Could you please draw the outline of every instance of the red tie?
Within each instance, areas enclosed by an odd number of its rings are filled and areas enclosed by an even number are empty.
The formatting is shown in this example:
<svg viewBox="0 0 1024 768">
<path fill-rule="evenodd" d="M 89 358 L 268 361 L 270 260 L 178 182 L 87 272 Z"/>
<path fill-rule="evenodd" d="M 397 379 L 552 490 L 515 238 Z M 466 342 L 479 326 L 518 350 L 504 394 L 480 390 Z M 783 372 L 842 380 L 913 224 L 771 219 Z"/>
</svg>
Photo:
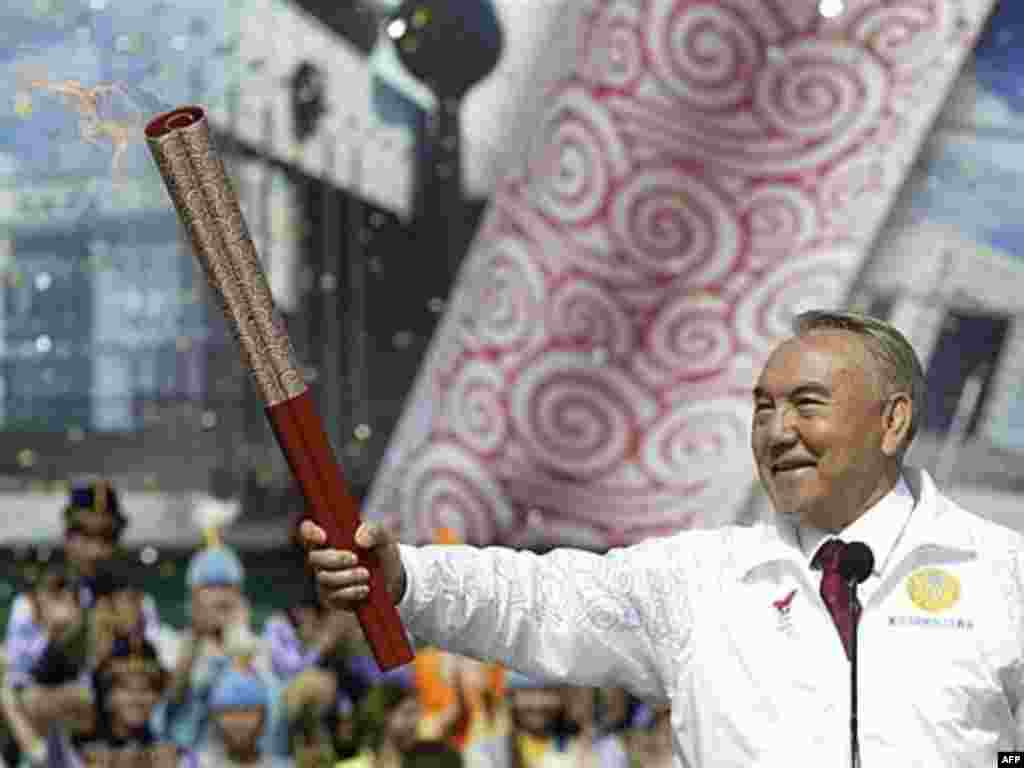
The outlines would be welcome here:
<svg viewBox="0 0 1024 768">
<path fill-rule="evenodd" d="M 848 658 L 850 657 L 852 636 L 856 622 L 860 618 L 861 608 L 858 600 L 854 600 L 854 621 L 851 623 L 848 585 L 844 582 L 839 572 L 840 559 L 847 545 L 839 539 L 831 539 L 820 547 L 812 562 L 812 569 L 822 569 L 823 573 L 820 588 L 820 593 L 833 618 Z"/>
</svg>

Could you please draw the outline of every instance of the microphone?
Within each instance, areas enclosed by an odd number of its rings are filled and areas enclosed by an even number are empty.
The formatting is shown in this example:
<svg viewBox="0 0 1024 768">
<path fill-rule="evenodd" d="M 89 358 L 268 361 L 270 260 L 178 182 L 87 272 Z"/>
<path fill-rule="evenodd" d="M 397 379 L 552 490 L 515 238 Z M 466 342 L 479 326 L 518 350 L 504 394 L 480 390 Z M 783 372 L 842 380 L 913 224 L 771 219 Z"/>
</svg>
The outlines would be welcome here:
<svg viewBox="0 0 1024 768">
<path fill-rule="evenodd" d="M 870 547 L 861 542 L 850 542 L 841 555 L 839 565 L 839 573 L 848 586 L 849 592 L 849 606 L 852 631 L 850 656 L 851 662 L 851 764 L 852 768 L 861 768 L 858 734 L 857 674 L 858 616 L 855 611 L 857 585 L 866 580 L 874 569 L 874 557 Z"/>
<path fill-rule="evenodd" d="M 850 542 L 846 547 L 840 559 L 839 566 L 840 575 L 848 584 L 853 583 L 854 586 L 866 580 L 874 568 L 874 557 L 870 547 L 861 542 Z"/>
</svg>

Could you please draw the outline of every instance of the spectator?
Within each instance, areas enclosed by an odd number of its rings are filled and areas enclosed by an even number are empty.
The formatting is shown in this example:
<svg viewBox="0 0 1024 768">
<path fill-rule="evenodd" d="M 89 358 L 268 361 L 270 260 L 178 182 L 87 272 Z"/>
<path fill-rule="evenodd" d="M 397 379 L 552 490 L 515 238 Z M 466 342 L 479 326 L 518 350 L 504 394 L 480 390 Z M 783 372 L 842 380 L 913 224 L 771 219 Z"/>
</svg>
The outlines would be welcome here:
<svg viewBox="0 0 1024 768">
<path fill-rule="evenodd" d="M 5 647 L 8 663 L 5 683 L 14 688 L 21 688 L 32 682 L 31 672 L 44 653 L 50 640 L 68 638 L 83 621 L 82 607 L 76 585 L 71 576 L 71 569 L 59 553 L 55 553 L 50 561 L 41 568 L 29 590 L 16 598 L 9 615 Z"/>
<path fill-rule="evenodd" d="M 266 684 L 254 670 L 232 667 L 219 678 L 211 691 L 209 706 L 214 725 L 213 734 L 199 754 L 199 768 L 234 768 L 244 766 L 255 768 L 283 768 L 294 764 L 290 760 L 270 754 L 264 749 L 265 733 L 270 720 L 271 702 L 270 692 Z"/>
<path fill-rule="evenodd" d="M 566 750 L 571 753 L 570 759 L 577 768 L 629 768 L 629 758 L 624 740 L 618 734 L 603 732 L 597 718 L 597 688 L 565 686 L 562 688 L 567 727 L 564 733 L 570 737 Z"/>
<path fill-rule="evenodd" d="M 147 632 L 145 602 L 146 598 L 142 585 L 142 572 L 138 563 L 123 557 L 118 557 L 99 564 L 92 587 L 94 600 L 91 612 L 91 623 L 92 631 L 90 653 L 93 667 L 99 667 L 111 653 L 116 637 L 137 642 L 145 640 L 148 647 L 156 648 L 152 632 Z"/>
<path fill-rule="evenodd" d="M 669 707 L 664 705 L 653 708 L 642 704 L 636 709 L 630 728 L 625 737 L 630 758 L 631 768 L 670 768 L 673 764 L 672 727 Z"/>
<path fill-rule="evenodd" d="M 116 755 L 122 764 L 139 765 L 194 766 L 195 758 L 187 753 L 180 753 L 176 746 L 160 739 L 152 720 L 155 708 L 167 685 L 168 674 L 161 664 L 156 651 L 140 634 L 115 638 L 109 653 L 92 675 L 93 700 L 95 704 L 95 719 L 87 734 L 69 735 L 66 731 L 51 729 L 49 741 L 49 768 L 77 768 L 82 765 L 103 765 L 111 762 Z"/>
<path fill-rule="evenodd" d="M 337 700 L 338 689 L 336 677 L 330 671 L 315 667 L 309 667 L 301 672 L 282 688 L 272 702 L 272 709 L 275 719 L 275 727 L 268 742 L 268 748 L 278 754 L 292 754 L 300 765 L 321 765 L 326 762 L 325 768 L 329 768 L 337 761 L 331 733 L 327 725 L 329 715 Z M 287 730 L 281 734 L 281 727 Z"/>
<path fill-rule="evenodd" d="M 598 700 L 598 720 L 600 730 L 604 733 L 610 733 L 624 734 L 630 726 L 635 709 L 640 705 L 639 700 L 635 699 L 626 689 L 619 687 L 606 687 L 600 690 Z"/>
<path fill-rule="evenodd" d="M 333 710 L 328 713 L 326 720 L 333 743 L 335 755 L 342 761 L 349 760 L 357 755 L 359 746 L 357 730 L 356 711 L 351 697 L 344 691 L 339 690 Z"/>
<path fill-rule="evenodd" d="M 68 501 L 63 510 L 64 528 L 64 549 L 69 562 L 83 580 L 83 587 L 87 588 L 96 576 L 99 564 L 113 557 L 127 523 L 121 508 L 119 496 L 111 483 L 103 478 L 72 482 Z"/>
<path fill-rule="evenodd" d="M 384 675 L 370 690 L 360 705 L 358 728 L 361 749 L 355 757 L 339 762 L 336 768 L 401 768 L 403 756 L 419 740 L 420 708 L 417 690 L 413 682 L 410 668 L 404 667 Z"/>
<path fill-rule="evenodd" d="M 264 628 L 265 645 L 269 648 L 272 671 L 280 683 L 285 683 L 302 670 L 315 666 L 328 670 L 334 675 L 339 689 L 357 706 L 380 673 L 379 669 L 363 636 L 357 618 L 349 612 L 342 619 L 334 615 L 338 612 L 324 610 L 313 577 L 308 577 L 300 582 L 301 586 L 292 601 L 295 608 L 272 614 Z M 296 517 L 293 537 L 296 572 L 306 573 L 304 553 L 298 538 L 298 527 L 301 517 Z"/>
<path fill-rule="evenodd" d="M 445 741 L 461 752 L 474 743 L 491 739 L 503 732 L 506 726 L 502 719 L 504 671 L 499 665 L 484 664 L 474 659 L 434 649 L 421 649 L 416 656 L 414 667 L 424 715 L 421 733 L 428 739 Z"/>
<path fill-rule="evenodd" d="M 564 731 L 565 709 L 563 698 L 559 687 L 532 680 L 516 672 L 508 672 L 505 683 L 510 715 L 507 732 L 496 737 L 473 745 L 465 753 L 467 765 L 471 768 L 539 768 L 562 763 L 568 758 L 566 735 Z"/>
<path fill-rule="evenodd" d="M 67 562 L 63 577 L 66 583 L 77 583 L 81 608 L 90 608 L 95 598 L 95 587 L 103 566 L 114 558 L 116 547 L 127 524 L 117 493 L 108 480 L 92 480 L 73 484 L 63 514 L 65 527 L 63 552 L 54 556 Z M 26 684 L 25 675 L 42 654 L 47 644 L 46 632 L 40 623 L 37 603 L 24 593 L 16 597 L 11 607 L 4 646 L 11 661 L 12 684 L 16 687 Z M 142 605 L 146 637 L 154 643 L 159 630 L 159 620 L 154 600 L 144 595 Z"/>
<path fill-rule="evenodd" d="M 86 616 L 81 607 L 77 586 L 69 580 L 69 572 L 61 557 L 57 556 L 44 567 L 26 601 L 32 612 L 29 638 L 33 641 L 20 648 L 16 645 L 10 649 L 12 666 L 4 682 L 0 706 L 12 740 L 5 758 L 14 763 L 20 762 L 23 755 L 30 763 L 45 760 L 46 740 L 51 727 L 62 722 L 72 727 L 89 728 L 93 719 L 86 664 L 88 634 Z"/>
<path fill-rule="evenodd" d="M 4 711 L 15 735 L 21 752 L 32 762 L 41 760 L 44 754 L 49 765 L 73 765 L 79 762 L 70 747 L 77 734 L 94 732 L 100 724 L 99 715 L 105 712 L 102 699 L 96 700 L 91 669 L 104 670 L 117 641 L 150 648 L 143 638 L 142 596 L 131 582 L 130 568 L 112 566 L 119 562 L 127 566 L 127 561 L 105 561 L 98 564 L 92 587 L 96 605 L 88 612 L 82 610 L 80 602 L 83 591 L 67 580 L 67 572 L 58 559 L 48 566 L 32 596 L 32 602 L 46 641 L 42 651 L 27 674 L 19 678 L 21 683 L 17 691 L 11 690 L 4 696 Z"/>
<path fill-rule="evenodd" d="M 314 586 L 311 582 L 296 603 L 282 612 L 273 614 L 266 622 L 264 628 L 264 638 L 269 650 L 272 669 L 279 682 L 285 684 L 306 669 L 319 665 L 333 655 L 358 627 L 353 616 L 344 612 L 325 611 L 320 603 Z"/>
<path fill-rule="evenodd" d="M 101 573 L 103 565 L 115 560 L 128 521 L 122 509 L 119 495 L 110 480 L 96 478 L 72 483 L 67 504 L 64 509 L 65 535 L 64 549 L 68 560 L 78 577 L 84 606 L 91 609 L 97 580 L 104 578 Z M 159 618 L 155 601 L 149 595 L 140 595 L 145 625 L 146 639 L 155 644 L 159 628 Z"/>
<path fill-rule="evenodd" d="M 169 691 L 159 717 L 171 740 L 184 749 L 199 750 L 205 742 L 208 719 L 208 699 L 211 689 L 230 662 L 225 645 L 225 639 L 230 629 L 236 626 L 249 627 L 249 607 L 242 591 L 244 568 L 234 552 L 217 541 L 198 552 L 191 558 L 186 577 L 191 599 L 191 626 L 183 632 Z"/>
</svg>

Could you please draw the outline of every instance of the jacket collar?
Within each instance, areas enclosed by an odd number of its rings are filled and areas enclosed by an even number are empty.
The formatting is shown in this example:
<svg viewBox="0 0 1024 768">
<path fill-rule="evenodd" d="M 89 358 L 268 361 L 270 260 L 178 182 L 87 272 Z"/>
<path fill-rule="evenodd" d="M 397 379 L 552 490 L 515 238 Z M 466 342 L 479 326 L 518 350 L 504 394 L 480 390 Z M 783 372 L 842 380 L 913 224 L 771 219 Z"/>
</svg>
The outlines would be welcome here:
<svg viewBox="0 0 1024 768">
<path fill-rule="evenodd" d="M 916 502 L 905 480 L 901 474 L 894 488 L 865 513 L 839 533 L 838 537 L 847 542 L 857 541 L 866 544 L 871 550 L 875 558 L 873 572 L 877 576 L 881 576 L 885 571 L 892 554 L 906 527 Z M 812 567 L 813 559 L 821 545 L 836 536 L 830 532 L 807 526 L 799 525 L 798 530 L 799 538 L 808 567 Z"/>
<path fill-rule="evenodd" d="M 916 549 L 936 550 L 942 553 L 969 554 L 976 552 L 977 543 L 957 518 L 958 508 L 948 499 L 940 494 L 929 474 L 923 469 L 904 466 L 902 472 L 903 478 L 914 499 L 914 506 L 907 522 L 878 571 L 882 572 L 900 559 Z M 801 545 L 797 523 L 774 512 L 769 521 L 755 526 L 757 532 L 745 542 L 741 551 L 736 553 L 737 577 L 744 580 L 758 567 L 774 562 L 789 561 L 799 568 L 808 568 L 808 559 Z"/>
</svg>

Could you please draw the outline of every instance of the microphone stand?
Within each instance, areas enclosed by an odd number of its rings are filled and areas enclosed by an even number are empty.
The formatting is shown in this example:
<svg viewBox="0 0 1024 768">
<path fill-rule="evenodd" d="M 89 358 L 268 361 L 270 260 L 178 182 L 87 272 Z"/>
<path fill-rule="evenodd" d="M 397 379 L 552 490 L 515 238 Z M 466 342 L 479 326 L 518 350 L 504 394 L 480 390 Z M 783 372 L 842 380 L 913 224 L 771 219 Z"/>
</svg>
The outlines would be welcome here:
<svg viewBox="0 0 1024 768">
<path fill-rule="evenodd" d="M 847 583 L 849 592 L 848 599 L 852 631 L 850 652 L 851 686 L 851 714 L 850 725 L 851 747 L 851 768 L 861 768 L 858 733 L 858 701 L 857 697 L 858 667 L 858 651 L 859 617 L 855 610 L 857 590 L 857 578 L 850 578 Z"/>
</svg>

